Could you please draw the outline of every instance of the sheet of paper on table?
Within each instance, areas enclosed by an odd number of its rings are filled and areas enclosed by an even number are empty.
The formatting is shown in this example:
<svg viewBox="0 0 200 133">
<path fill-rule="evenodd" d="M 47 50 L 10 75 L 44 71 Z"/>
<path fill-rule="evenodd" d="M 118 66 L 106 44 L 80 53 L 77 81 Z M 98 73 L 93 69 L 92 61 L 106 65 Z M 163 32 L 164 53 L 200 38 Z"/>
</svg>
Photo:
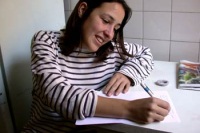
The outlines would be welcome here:
<svg viewBox="0 0 200 133">
<path fill-rule="evenodd" d="M 117 123 L 121 123 L 131 125 L 135 125 L 135 123 L 131 121 L 123 119 L 108 118 L 96 117 L 89 117 L 91 118 L 86 118 L 83 120 L 78 120 L 76 121 L 76 125 L 83 125 L 100 124 Z M 171 109 L 168 115 L 161 123 L 174 122 L 180 122 L 180 119 L 178 115 L 170 97 L 167 91 L 154 91 L 154 96 L 164 100 L 168 101 L 171 107 Z M 149 95 L 144 91 L 130 91 L 125 94 L 120 94 L 117 96 L 112 96 L 108 98 L 114 98 L 130 100 L 138 99 L 143 98 L 149 97 Z M 99 96 L 103 96 L 106 97 L 105 94 L 102 93 L 102 91 L 98 91 L 100 92 L 97 92 Z"/>
</svg>

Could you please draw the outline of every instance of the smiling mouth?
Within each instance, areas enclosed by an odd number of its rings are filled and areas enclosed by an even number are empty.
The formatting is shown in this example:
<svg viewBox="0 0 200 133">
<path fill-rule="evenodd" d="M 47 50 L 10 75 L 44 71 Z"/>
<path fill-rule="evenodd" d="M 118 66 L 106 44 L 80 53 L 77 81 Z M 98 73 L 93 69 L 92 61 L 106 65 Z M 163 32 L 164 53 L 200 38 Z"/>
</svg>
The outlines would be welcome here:
<svg viewBox="0 0 200 133">
<path fill-rule="evenodd" d="M 98 43 L 102 45 L 104 41 L 101 37 L 97 36 L 96 37 L 96 38 L 98 42 Z"/>
</svg>

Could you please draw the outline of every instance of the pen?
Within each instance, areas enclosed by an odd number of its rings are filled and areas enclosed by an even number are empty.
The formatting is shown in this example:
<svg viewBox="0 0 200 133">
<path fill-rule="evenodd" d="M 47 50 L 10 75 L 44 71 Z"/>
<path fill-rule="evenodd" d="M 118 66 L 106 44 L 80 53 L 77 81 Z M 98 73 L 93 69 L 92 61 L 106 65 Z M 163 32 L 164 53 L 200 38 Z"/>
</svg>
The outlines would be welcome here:
<svg viewBox="0 0 200 133">
<path fill-rule="evenodd" d="M 147 85 L 143 83 L 140 84 L 145 91 L 152 97 L 153 97 L 153 93 L 149 88 L 148 86 L 147 88 Z"/>
</svg>

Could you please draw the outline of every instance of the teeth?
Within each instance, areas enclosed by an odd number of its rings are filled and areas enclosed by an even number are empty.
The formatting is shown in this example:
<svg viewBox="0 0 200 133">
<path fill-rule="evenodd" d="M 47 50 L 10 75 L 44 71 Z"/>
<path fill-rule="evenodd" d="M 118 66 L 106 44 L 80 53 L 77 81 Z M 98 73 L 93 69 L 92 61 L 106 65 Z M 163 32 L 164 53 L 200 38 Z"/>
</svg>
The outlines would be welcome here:
<svg viewBox="0 0 200 133">
<path fill-rule="evenodd" d="M 97 36 L 97 40 L 101 43 L 103 42 L 103 39 L 102 39 L 98 37 Z"/>
</svg>

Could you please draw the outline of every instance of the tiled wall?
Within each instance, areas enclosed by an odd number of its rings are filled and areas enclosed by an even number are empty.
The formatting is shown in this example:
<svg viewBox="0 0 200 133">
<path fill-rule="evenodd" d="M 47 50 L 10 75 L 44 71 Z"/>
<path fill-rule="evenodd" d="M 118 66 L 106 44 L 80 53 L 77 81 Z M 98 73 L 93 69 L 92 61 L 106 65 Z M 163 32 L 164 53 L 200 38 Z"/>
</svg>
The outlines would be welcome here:
<svg viewBox="0 0 200 133">
<path fill-rule="evenodd" d="M 178 61 L 182 59 L 185 59 L 193 61 L 200 61 L 200 0 L 126 0 L 131 7 L 133 11 L 132 17 L 128 24 L 126 25 L 125 30 L 125 40 L 129 42 L 133 42 L 141 44 L 150 47 L 153 54 L 155 60 L 170 61 Z M 65 0 L 65 13 L 67 19 L 71 11 L 74 7 L 78 0 Z"/>
</svg>

